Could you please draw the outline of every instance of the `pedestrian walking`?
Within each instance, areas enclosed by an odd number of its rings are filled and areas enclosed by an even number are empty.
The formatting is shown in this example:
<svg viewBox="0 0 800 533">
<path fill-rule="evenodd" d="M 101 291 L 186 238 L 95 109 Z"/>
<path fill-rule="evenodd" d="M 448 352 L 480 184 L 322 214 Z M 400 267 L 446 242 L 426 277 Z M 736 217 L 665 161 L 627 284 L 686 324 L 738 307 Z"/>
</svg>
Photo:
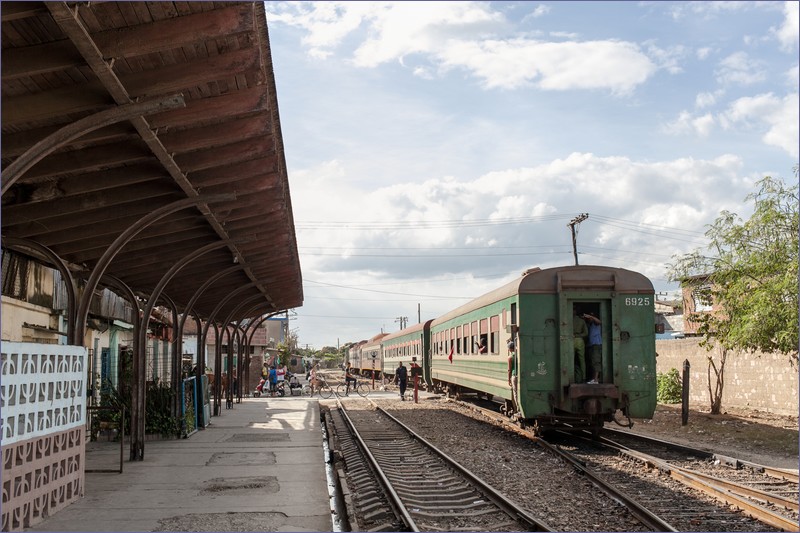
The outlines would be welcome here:
<svg viewBox="0 0 800 533">
<path fill-rule="evenodd" d="M 400 390 L 400 394 L 401 400 L 405 401 L 405 393 L 407 385 L 407 369 L 401 360 L 398 367 L 396 371 L 395 379 L 399 386 Z"/>
</svg>

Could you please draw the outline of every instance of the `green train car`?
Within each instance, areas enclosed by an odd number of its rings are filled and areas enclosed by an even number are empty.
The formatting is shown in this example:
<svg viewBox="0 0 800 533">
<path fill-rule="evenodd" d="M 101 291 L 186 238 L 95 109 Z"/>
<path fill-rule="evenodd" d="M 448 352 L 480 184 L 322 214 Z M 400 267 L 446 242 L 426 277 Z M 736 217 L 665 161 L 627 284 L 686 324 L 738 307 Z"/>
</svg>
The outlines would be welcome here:
<svg viewBox="0 0 800 533">
<path fill-rule="evenodd" d="M 643 274 L 623 269 L 597 266 L 567 266 L 541 270 L 537 268 L 526 271 L 521 277 L 430 322 L 429 347 L 423 353 L 423 377 L 429 389 L 450 394 L 475 393 L 504 400 L 504 412 L 524 425 L 537 425 L 541 428 L 563 427 L 598 429 L 604 422 L 614 420 L 618 411 L 628 418 L 652 418 L 656 404 L 656 379 L 654 305 L 654 288 Z M 586 369 L 592 368 L 588 346 L 580 356 L 583 331 L 579 323 L 589 312 L 599 319 L 602 346 L 596 384 Z M 517 391 L 508 383 L 509 365 L 514 369 Z M 424 341 L 424 332 L 419 332 L 420 339 Z"/>
<path fill-rule="evenodd" d="M 384 336 L 381 341 L 383 360 L 382 369 L 386 375 L 393 376 L 398 365 L 401 361 L 409 369 L 408 374 L 411 379 L 411 366 L 415 361 L 417 365 L 422 366 L 424 357 L 430 346 L 430 325 L 432 321 L 428 321 L 410 326 L 400 331 Z"/>
</svg>

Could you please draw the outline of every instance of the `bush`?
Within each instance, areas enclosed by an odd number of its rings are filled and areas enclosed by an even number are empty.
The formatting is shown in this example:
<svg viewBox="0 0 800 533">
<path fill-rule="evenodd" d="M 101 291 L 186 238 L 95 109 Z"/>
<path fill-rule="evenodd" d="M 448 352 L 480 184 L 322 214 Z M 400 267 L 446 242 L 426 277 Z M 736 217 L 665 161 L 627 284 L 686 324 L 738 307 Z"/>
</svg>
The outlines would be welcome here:
<svg viewBox="0 0 800 533">
<path fill-rule="evenodd" d="M 672 368 L 666 374 L 662 373 L 657 373 L 657 402 L 665 404 L 670 404 L 681 403 L 682 399 L 682 382 L 678 369 Z"/>
</svg>

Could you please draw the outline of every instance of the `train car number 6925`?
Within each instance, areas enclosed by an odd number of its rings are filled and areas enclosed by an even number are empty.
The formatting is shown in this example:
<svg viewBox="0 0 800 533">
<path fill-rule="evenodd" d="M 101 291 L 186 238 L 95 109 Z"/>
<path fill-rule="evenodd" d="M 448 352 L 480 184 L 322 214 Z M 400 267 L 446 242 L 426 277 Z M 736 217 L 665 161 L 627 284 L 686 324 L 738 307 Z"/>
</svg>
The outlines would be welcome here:
<svg viewBox="0 0 800 533">
<path fill-rule="evenodd" d="M 650 298 L 644 297 L 625 297 L 625 306 L 650 306 Z"/>
</svg>

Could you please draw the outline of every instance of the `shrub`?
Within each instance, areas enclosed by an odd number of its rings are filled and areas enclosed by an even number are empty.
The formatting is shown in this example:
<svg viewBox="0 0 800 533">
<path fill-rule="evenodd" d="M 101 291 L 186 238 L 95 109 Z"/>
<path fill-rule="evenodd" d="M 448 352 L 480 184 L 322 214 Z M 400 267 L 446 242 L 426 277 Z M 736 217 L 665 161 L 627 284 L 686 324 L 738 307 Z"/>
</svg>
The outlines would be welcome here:
<svg viewBox="0 0 800 533">
<path fill-rule="evenodd" d="M 657 402 L 665 404 L 670 404 L 681 403 L 682 399 L 682 381 L 679 373 L 677 369 L 673 368 L 666 373 L 657 373 Z"/>
</svg>

